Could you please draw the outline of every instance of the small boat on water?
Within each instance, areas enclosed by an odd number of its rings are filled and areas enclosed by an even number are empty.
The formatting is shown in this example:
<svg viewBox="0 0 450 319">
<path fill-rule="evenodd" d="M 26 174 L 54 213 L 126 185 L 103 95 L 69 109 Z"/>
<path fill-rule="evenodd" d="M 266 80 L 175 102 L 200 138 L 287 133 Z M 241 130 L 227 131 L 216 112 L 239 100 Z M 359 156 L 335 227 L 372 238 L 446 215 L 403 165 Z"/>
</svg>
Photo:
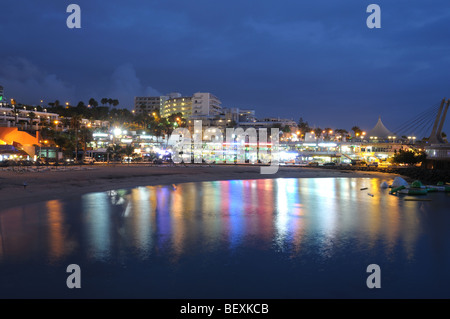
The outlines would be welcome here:
<svg viewBox="0 0 450 319">
<path fill-rule="evenodd" d="M 389 194 L 394 195 L 398 194 L 417 195 L 425 195 L 428 193 L 427 189 L 417 188 L 408 188 L 405 186 L 398 186 L 400 187 L 393 188 L 389 193 Z"/>
<path fill-rule="evenodd" d="M 440 186 L 428 185 L 424 187 L 426 188 L 428 192 L 450 192 L 450 186 Z"/>
<path fill-rule="evenodd" d="M 438 183 L 438 185 L 424 185 L 419 181 L 415 181 L 410 184 L 412 185 L 406 185 L 408 186 L 402 185 L 397 187 L 393 187 L 389 193 L 390 194 L 394 195 L 398 194 L 417 195 L 425 195 L 429 193 L 430 192 L 450 192 L 450 186 L 446 185 L 442 183 Z"/>
</svg>

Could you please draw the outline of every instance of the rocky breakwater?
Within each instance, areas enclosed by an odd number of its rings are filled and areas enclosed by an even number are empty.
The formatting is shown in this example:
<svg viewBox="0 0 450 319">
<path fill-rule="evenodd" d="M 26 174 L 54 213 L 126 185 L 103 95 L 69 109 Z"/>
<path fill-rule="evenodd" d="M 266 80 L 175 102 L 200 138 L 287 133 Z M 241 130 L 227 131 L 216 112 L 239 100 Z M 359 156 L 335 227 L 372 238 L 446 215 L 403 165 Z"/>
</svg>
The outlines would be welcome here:
<svg viewBox="0 0 450 319">
<path fill-rule="evenodd" d="M 430 184 L 435 184 L 439 182 L 450 183 L 450 170 L 435 170 L 418 167 L 369 167 L 347 166 L 320 166 L 321 168 L 326 169 L 345 170 L 366 171 L 370 171 L 401 175 L 411 180 L 418 180 L 423 183 Z"/>
</svg>

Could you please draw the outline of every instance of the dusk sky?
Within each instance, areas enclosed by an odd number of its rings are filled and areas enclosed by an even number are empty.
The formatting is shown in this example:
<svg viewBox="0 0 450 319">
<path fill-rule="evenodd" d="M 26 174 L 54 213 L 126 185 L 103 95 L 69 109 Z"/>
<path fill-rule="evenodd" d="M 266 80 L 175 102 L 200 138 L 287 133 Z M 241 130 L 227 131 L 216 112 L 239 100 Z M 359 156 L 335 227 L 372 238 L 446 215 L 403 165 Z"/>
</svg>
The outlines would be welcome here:
<svg viewBox="0 0 450 319">
<path fill-rule="evenodd" d="M 301 117 L 313 126 L 350 129 L 355 125 L 370 131 L 380 115 L 385 125 L 392 130 L 411 118 L 450 96 L 449 74 L 450 68 L 450 5 L 448 0 L 423 1 L 399 0 L 395 1 L 327 0 L 308 1 L 292 0 L 226 0 L 89 1 L 85 0 L 62 1 L 2 0 L 0 27 L 1 38 L 0 65 L 0 85 L 4 86 L 6 98 L 14 98 L 20 103 L 38 104 L 41 99 L 47 103 L 56 99 L 76 105 L 80 100 L 87 102 L 91 96 L 99 100 L 103 97 L 118 98 L 120 107 L 133 108 L 133 96 L 156 95 L 178 92 L 188 96 L 196 92 L 211 92 L 220 98 L 223 107 L 255 108 L 257 117 L 279 116 L 297 121 Z M 371 2 L 381 6 L 381 29 L 368 29 L 366 8 Z M 81 29 L 68 29 L 66 7 L 73 2 L 81 7 Z M 447 118 L 444 131 L 450 133 L 450 122 Z"/>
</svg>

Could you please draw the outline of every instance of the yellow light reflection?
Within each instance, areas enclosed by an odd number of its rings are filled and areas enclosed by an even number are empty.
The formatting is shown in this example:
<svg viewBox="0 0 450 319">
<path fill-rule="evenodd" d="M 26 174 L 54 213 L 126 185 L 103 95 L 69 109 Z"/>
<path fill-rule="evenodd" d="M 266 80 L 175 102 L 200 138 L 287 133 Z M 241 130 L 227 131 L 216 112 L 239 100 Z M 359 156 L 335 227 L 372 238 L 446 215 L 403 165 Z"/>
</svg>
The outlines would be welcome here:
<svg viewBox="0 0 450 319">
<path fill-rule="evenodd" d="M 48 224 L 49 226 L 49 249 L 50 261 L 54 262 L 61 258 L 65 253 L 65 234 L 64 219 L 62 211 L 62 205 L 60 201 L 56 200 L 51 200 L 46 203 Z"/>
</svg>

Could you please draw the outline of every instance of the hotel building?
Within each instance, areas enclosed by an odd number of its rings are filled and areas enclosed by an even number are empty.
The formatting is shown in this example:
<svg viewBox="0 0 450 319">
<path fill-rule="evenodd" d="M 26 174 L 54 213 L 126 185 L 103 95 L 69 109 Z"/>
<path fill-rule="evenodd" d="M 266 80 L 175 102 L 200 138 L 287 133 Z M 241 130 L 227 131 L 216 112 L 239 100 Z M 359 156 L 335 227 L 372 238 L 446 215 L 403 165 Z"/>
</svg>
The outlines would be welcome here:
<svg viewBox="0 0 450 319">
<path fill-rule="evenodd" d="M 162 106 L 160 112 L 161 117 L 168 117 L 172 114 L 177 113 L 181 113 L 184 118 L 189 118 L 192 113 L 192 97 L 187 96 L 183 96 L 179 93 L 172 93 L 168 95 L 168 98 Z"/>
<path fill-rule="evenodd" d="M 135 114 L 150 114 L 163 108 L 164 104 L 168 98 L 168 96 L 151 96 L 147 97 L 135 97 L 134 100 L 134 108 Z"/>
</svg>

